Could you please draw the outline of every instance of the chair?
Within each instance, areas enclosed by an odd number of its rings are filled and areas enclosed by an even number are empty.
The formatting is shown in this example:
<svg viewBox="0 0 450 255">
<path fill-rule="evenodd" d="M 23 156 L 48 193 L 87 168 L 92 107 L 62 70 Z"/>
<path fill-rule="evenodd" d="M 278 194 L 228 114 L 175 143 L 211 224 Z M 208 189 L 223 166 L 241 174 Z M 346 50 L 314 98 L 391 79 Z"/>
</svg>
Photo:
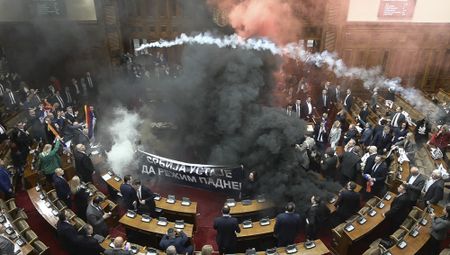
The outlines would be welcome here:
<svg viewBox="0 0 450 255">
<path fill-rule="evenodd" d="M 22 235 L 24 236 L 28 243 L 32 243 L 38 239 L 38 236 L 37 235 L 33 230 L 29 229 L 30 230 L 26 230 Z"/>
<path fill-rule="evenodd" d="M 424 213 L 423 210 L 420 209 L 415 206 L 413 208 L 408 215 L 408 217 L 409 217 L 417 221 L 418 220 L 422 218 Z"/>
<path fill-rule="evenodd" d="M 11 213 L 18 209 L 15 203 L 15 199 L 13 198 L 10 199 L 5 202 L 6 206 L 6 211 L 9 213 Z"/>
<path fill-rule="evenodd" d="M 14 222 L 13 223 L 20 235 L 27 230 L 31 229 L 30 228 L 30 227 L 26 221 L 22 219 Z"/>
<path fill-rule="evenodd" d="M 65 212 L 67 220 L 69 220 L 69 221 L 73 219 L 75 216 L 76 218 L 76 215 L 72 210 L 68 209 L 69 210 L 65 210 Z"/>
<path fill-rule="evenodd" d="M 415 221 L 415 220 L 408 217 L 407 217 L 401 225 L 401 228 L 409 232 L 412 229 L 416 222 Z"/>
<path fill-rule="evenodd" d="M 375 197 L 374 197 L 370 199 L 366 202 L 366 206 L 375 207 L 380 200 L 379 198 Z"/>
<path fill-rule="evenodd" d="M 11 216 L 14 220 L 21 219 L 27 220 L 28 218 L 27 214 L 26 213 L 23 209 L 24 208 L 19 208 L 19 209 L 10 213 Z"/>
<path fill-rule="evenodd" d="M 52 202 L 56 202 L 54 201 L 58 200 L 57 194 L 55 189 L 50 190 L 48 193 L 47 191 L 47 195 L 48 199 Z"/>
<path fill-rule="evenodd" d="M 73 220 L 75 229 L 78 231 L 80 231 L 86 224 L 82 219 L 78 217 L 75 217 L 71 220 Z"/>
<path fill-rule="evenodd" d="M 362 208 L 358 211 L 358 214 L 361 216 L 368 214 L 367 213 L 370 209 L 370 207 L 366 206 Z"/>
<path fill-rule="evenodd" d="M 35 254 L 41 255 L 46 254 L 48 254 L 49 247 L 44 244 L 44 243 L 39 240 L 37 240 L 32 243 L 33 249 L 34 247 Z"/>
<path fill-rule="evenodd" d="M 390 234 L 390 238 L 396 242 L 394 243 L 397 243 L 406 235 L 407 231 L 401 228 L 397 230 L 391 235 Z"/>
<path fill-rule="evenodd" d="M 55 204 L 58 209 L 59 212 L 60 210 L 60 212 L 67 208 L 67 204 L 66 206 L 65 203 L 60 200 L 56 200 Z"/>
</svg>

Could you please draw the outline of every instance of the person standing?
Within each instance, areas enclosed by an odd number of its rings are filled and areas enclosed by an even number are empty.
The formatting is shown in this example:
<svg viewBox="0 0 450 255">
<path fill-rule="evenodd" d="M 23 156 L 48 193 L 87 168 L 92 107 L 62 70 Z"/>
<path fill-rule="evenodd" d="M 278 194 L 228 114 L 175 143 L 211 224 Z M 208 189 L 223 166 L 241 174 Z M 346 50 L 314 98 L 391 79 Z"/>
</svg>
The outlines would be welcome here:
<svg viewBox="0 0 450 255">
<path fill-rule="evenodd" d="M 240 228 L 238 222 L 238 220 L 230 215 L 230 209 L 228 206 L 224 206 L 222 210 L 222 217 L 217 217 L 214 221 L 214 229 L 217 231 L 216 242 L 219 248 L 219 254 L 225 254 L 232 253 L 236 252 L 237 238 L 236 233 L 240 233 Z"/>
<path fill-rule="evenodd" d="M 53 174 L 53 182 L 56 192 L 58 199 L 62 201 L 70 208 L 72 207 L 71 196 L 71 190 L 68 183 L 64 178 L 64 170 L 60 168 L 56 168 L 54 176 Z"/>
<path fill-rule="evenodd" d="M 339 224 L 344 221 L 351 217 L 352 215 L 356 214 L 360 207 L 360 197 L 359 193 L 355 192 L 356 184 L 353 182 L 348 182 L 346 186 L 346 189 L 340 191 L 339 196 L 335 204 L 336 208 L 337 207 L 336 211 L 336 215 L 338 219 Z"/>
<path fill-rule="evenodd" d="M 92 225 L 94 229 L 94 233 L 102 236 L 105 237 L 107 236 L 109 231 L 107 225 L 105 221 L 107 219 L 111 216 L 111 213 L 105 213 L 100 204 L 103 200 L 100 196 L 96 196 L 88 206 L 86 212 L 87 222 Z"/>
<path fill-rule="evenodd" d="M 335 121 L 332 126 L 332 127 L 330 131 L 329 138 L 330 145 L 332 149 L 335 149 L 336 147 L 339 143 L 341 136 L 342 131 L 341 127 L 341 123 L 339 121 Z"/>
<path fill-rule="evenodd" d="M 88 183 L 88 182 L 92 183 L 93 181 L 92 176 L 95 172 L 95 169 L 93 165 L 92 161 L 88 155 L 86 153 L 86 147 L 82 144 L 77 144 L 76 146 L 76 150 L 74 154 L 75 160 L 75 166 L 77 174 L 83 182 Z"/>
<path fill-rule="evenodd" d="M 60 142 L 58 138 L 53 149 L 51 144 L 46 144 L 43 149 L 41 153 L 39 155 L 39 170 L 41 170 L 46 177 L 48 183 L 51 183 L 52 181 L 53 174 L 55 173 L 55 170 L 61 166 L 61 160 L 58 154 L 57 153 L 59 149 L 60 145 Z"/>
<path fill-rule="evenodd" d="M 431 249 L 431 253 L 429 254 L 435 255 L 439 254 L 440 246 L 440 245 L 442 241 L 447 239 L 447 235 L 449 230 L 450 230 L 450 205 L 446 205 L 443 211 L 444 215 L 442 217 L 438 217 L 433 213 L 431 214 L 432 222 L 429 242 L 429 246 Z"/>
<path fill-rule="evenodd" d="M 137 179 L 133 181 L 133 187 L 136 191 L 137 201 L 137 209 L 138 213 L 142 214 L 145 213 L 149 214 L 152 217 L 156 217 L 155 207 L 156 209 L 156 207 L 154 199 L 155 196 L 153 192 L 147 187 L 142 185 L 140 180 L 138 179 Z"/>
<path fill-rule="evenodd" d="M 408 215 L 412 207 L 411 201 L 410 200 L 406 193 L 406 184 L 400 184 L 397 189 L 398 194 L 393 200 L 389 211 L 384 214 L 385 218 L 390 220 L 390 225 L 389 229 L 390 229 L 389 233 L 392 233 L 399 228 L 399 227 Z"/>
<path fill-rule="evenodd" d="M 6 199 L 13 197 L 13 186 L 11 182 L 11 173 L 6 169 L 4 165 L 4 162 L 1 158 L 0 160 L 0 191 L 5 195 Z"/>
<path fill-rule="evenodd" d="M 300 229 L 301 221 L 299 214 L 295 213 L 295 205 L 293 202 L 289 202 L 285 207 L 285 212 L 277 215 L 274 230 L 274 235 L 277 240 L 277 246 L 282 247 L 290 245 L 295 243 L 295 239 Z"/>
<path fill-rule="evenodd" d="M 138 199 L 136 191 L 131 184 L 132 184 L 132 176 L 130 175 L 125 175 L 123 179 L 124 183 L 121 184 L 120 188 L 120 192 L 122 195 L 123 202 L 123 206 L 128 210 L 136 210 L 137 208 Z"/>
<path fill-rule="evenodd" d="M 407 179 L 404 183 L 406 186 L 406 192 L 413 205 L 415 205 L 420 197 L 422 191 L 426 181 L 426 178 L 421 174 L 420 173 L 418 168 L 414 166 L 410 168 L 410 174 Z"/>
</svg>

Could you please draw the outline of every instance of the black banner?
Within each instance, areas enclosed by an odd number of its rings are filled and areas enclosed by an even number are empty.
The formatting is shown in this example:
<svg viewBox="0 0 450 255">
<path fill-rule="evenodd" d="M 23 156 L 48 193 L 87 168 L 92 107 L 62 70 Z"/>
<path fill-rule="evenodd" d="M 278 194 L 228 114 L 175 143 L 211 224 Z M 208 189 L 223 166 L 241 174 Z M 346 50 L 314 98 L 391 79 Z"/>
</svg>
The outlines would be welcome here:
<svg viewBox="0 0 450 255">
<path fill-rule="evenodd" d="M 240 193 L 243 177 L 243 170 L 242 166 L 230 166 L 208 165 L 192 164 L 169 159 L 155 155 L 140 150 L 136 153 L 141 154 L 139 157 L 140 158 L 139 167 L 142 179 L 149 178 L 159 178 L 194 187 L 201 188 L 213 191 L 219 191 L 236 196 Z"/>
</svg>

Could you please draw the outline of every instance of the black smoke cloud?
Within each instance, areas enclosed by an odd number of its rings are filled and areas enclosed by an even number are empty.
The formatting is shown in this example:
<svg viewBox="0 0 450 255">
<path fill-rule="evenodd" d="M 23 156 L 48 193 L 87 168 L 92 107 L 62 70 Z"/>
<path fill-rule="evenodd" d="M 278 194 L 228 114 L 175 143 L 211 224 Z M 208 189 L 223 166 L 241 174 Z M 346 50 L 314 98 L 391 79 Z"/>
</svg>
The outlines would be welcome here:
<svg viewBox="0 0 450 255">
<path fill-rule="evenodd" d="M 156 112 L 166 112 L 172 122 L 178 127 L 177 136 L 166 142 L 179 144 L 184 150 L 184 160 L 197 163 L 236 165 L 242 164 L 248 169 L 256 170 L 259 176 L 260 192 L 269 196 L 275 201 L 283 203 L 294 200 L 302 210 L 309 204 L 310 195 L 326 196 L 339 190 L 339 185 L 317 180 L 317 176 L 306 172 L 300 168 L 301 158 L 291 145 L 296 143 L 303 137 L 306 127 L 304 122 L 296 118 L 287 116 L 283 109 L 271 107 L 271 92 L 274 87 L 272 72 L 277 68 L 272 56 L 267 56 L 262 53 L 232 49 L 222 49 L 206 46 L 189 46 L 184 49 L 182 58 L 183 74 L 177 78 L 160 81 L 151 81 L 150 84 L 158 84 L 163 100 L 167 102 Z M 169 157 L 174 155 L 162 155 Z"/>
</svg>

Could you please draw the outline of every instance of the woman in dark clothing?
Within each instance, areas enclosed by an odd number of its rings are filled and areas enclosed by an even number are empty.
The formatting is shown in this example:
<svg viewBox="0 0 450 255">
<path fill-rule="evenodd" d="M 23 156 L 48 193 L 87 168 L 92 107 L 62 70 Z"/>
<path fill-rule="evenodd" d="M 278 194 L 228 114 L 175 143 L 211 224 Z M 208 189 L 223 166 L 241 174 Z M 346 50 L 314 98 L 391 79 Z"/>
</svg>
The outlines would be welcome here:
<svg viewBox="0 0 450 255">
<path fill-rule="evenodd" d="M 256 177 L 256 173 L 255 171 L 251 171 L 249 174 L 247 179 L 243 182 L 241 194 L 241 199 L 253 199 L 255 196 L 257 192 Z"/>
<path fill-rule="evenodd" d="M 71 181 L 70 183 L 72 194 L 74 195 L 75 205 L 75 210 L 77 215 L 82 219 L 86 221 L 86 211 L 89 201 L 89 193 L 84 186 L 82 186 L 80 182 L 80 178 L 78 176 L 74 176 Z"/>
</svg>

